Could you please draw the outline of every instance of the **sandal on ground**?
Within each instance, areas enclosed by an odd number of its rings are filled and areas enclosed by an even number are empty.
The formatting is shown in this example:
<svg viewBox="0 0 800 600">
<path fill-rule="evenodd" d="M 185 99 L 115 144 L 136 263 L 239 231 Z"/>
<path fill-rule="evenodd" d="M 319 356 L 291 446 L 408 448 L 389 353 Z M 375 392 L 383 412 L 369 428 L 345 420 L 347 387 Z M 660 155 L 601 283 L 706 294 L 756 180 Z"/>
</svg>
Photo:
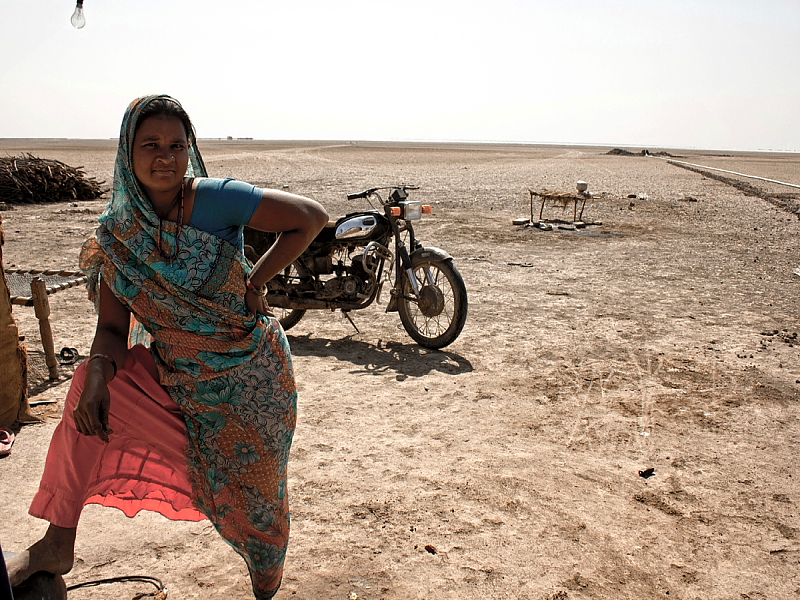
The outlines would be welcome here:
<svg viewBox="0 0 800 600">
<path fill-rule="evenodd" d="M 79 351 L 75 348 L 67 347 L 63 347 L 59 354 L 59 362 L 63 365 L 72 364 L 76 361 L 79 356 Z"/>
<path fill-rule="evenodd" d="M 5 456 L 10 454 L 15 438 L 14 432 L 9 429 L 4 427 L 0 427 L 0 456 Z"/>
</svg>

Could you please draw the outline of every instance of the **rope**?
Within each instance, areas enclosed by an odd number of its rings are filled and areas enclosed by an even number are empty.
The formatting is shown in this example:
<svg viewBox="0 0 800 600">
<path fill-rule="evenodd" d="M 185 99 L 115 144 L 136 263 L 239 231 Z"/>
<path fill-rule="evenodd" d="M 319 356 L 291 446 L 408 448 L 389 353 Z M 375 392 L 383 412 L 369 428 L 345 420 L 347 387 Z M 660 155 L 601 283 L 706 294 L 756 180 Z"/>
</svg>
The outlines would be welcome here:
<svg viewBox="0 0 800 600">
<path fill-rule="evenodd" d="M 664 160 L 670 163 L 681 165 L 686 165 L 699 168 L 726 173 L 748 178 L 769 182 L 800 189 L 800 185 L 796 184 L 788 183 L 762 177 L 749 175 L 732 171 L 695 164 L 652 155 L 647 155 L 653 158 Z"/>
<path fill-rule="evenodd" d="M 162 581 L 154 577 L 138 575 L 132 576 L 123 576 L 84 582 L 68 586 L 67 591 L 113 583 L 126 582 L 133 582 L 148 583 L 156 587 L 156 591 L 149 593 L 140 593 L 134 596 L 132 600 L 140 600 L 147 597 L 152 597 L 156 600 L 166 600 L 167 596 L 167 591 Z"/>
<path fill-rule="evenodd" d="M 79 271 L 40 270 L 6 269 L 4 271 L 11 298 L 13 304 L 16 298 L 31 298 L 31 292 L 30 283 L 36 276 L 45 281 L 47 295 L 66 289 L 79 285 L 87 280 L 87 276 Z"/>
</svg>

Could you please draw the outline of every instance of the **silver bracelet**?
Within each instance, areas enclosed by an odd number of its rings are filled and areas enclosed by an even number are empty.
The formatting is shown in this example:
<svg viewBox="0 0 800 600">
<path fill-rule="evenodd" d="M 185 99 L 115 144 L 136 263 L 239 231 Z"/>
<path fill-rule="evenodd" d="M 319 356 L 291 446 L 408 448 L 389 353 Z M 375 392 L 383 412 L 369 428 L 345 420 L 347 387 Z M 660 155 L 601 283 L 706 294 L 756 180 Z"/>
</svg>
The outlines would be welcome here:
<svg viewBox="0 0 800 600">
<path fill-rule="evenodd" d="M 267 293 L 267 287 L 266 285 L 261 288 L 255 287 L 249 279 L 245 281 L 246 283 L 247 290 L 251 291 L 257 295 L 262 297 L 266 297 Z"/>
</svg>

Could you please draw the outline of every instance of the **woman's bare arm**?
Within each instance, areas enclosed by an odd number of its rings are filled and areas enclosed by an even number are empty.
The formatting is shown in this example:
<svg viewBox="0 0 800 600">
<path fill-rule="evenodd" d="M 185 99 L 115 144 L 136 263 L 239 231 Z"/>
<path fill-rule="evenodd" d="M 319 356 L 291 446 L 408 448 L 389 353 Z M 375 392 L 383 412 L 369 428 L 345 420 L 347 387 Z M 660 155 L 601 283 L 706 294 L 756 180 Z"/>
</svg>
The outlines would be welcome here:
<svg viewBox="0 0 800 600">
<path fill-rule="evenodd" d="M 263 190 L 262 201 L 248 224 L 252 229 L 280 233 L 278 239 L 258 261 L 250 274 L 250 280 L 255 287 L 261 288 L 273 277 L 302 253 L 328 221 L 328 214 L 318 202 L 305 197 L 277 190 Z"/>
<path fill-rule="evenodd" d="M 113 433 L 109 427 L 108 418 L 110 403 L 108 384 L 114 377 L 117 369 L 123 367 L 128 355 L 127 343 L 130 323 L 130 312 L 116 297 L 105 282 L 101 280 L 100 289 L 100 301 L 98 321 L 90 356 L 104 355 L 93 359 L 89 359 L 83 391 L 74 411 L 76 430 L 85 435 L 96 435 L 107 442 L 109 434 Z"/>
</svg>

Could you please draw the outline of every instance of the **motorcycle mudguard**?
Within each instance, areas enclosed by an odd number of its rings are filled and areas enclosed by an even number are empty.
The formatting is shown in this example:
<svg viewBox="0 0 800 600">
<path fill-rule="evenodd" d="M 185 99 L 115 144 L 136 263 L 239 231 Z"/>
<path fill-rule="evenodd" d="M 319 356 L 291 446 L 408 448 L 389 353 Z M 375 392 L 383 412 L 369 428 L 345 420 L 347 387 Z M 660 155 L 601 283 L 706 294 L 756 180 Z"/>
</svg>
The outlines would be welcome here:
<svg viewBox="0 0 800 600">
<path fill-rule="evenodd" d="M 445 251 L 436 247 L 422 247 L 411 253 L 410 258 L 413 266 L 415 259 L 435 261 L 439 261 L 452 260 L 453 257 Z M 397 296 L 392 295 L 385 312 L 397 312 Z"/>
<path fill-rule="evenodd" d="M 410 257 L 413 265 L 415 257 L 427 260 L 438 260 L 442 261 L 454 258 L 448 253 L 438 247 L 421 247 L 411 253 Z"/>
</svg>

